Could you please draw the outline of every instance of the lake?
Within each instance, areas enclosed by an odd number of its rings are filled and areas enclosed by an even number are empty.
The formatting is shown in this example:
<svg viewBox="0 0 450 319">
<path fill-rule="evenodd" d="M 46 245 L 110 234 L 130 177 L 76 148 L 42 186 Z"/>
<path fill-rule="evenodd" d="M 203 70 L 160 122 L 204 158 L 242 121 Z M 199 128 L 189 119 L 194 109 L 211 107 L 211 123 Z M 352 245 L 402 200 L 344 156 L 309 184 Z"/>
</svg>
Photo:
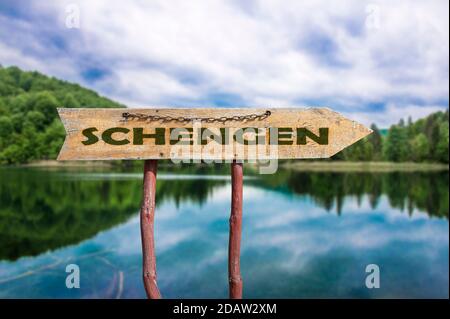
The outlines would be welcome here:
<svg viewBox="0 0 450 319">
<path fill-rule="evenodd" d="M 258 175 L 245 168 L 241 269 L 244 285 L 244 298 L 449 298 L 449 171 L 372 173 L 352 172 L 303 172 L 281 169 L 274 175 Z M 145 298 L 145 293 L 141 277 L 141 249 L 139 220 L 142 180 L 141 170 L 118 168 L 51 168 L 1 167 L 0 172 L 0 298 Z M 231 185 L 228 165 L 204 166 L 185 165 L 183 169 L 162 165 L 158 172 L 156 201 L 155 234 L 158 280 L 160 290 L 164 298 L 228 298 L 227 260 Z M 67 264 L 77 264 L 80 268 L 80 289 L 68 289 L 65 284 Z M 366 267 L 374 263 L 380 268 L 380 289 L 366 288 Z"/>
</svg>

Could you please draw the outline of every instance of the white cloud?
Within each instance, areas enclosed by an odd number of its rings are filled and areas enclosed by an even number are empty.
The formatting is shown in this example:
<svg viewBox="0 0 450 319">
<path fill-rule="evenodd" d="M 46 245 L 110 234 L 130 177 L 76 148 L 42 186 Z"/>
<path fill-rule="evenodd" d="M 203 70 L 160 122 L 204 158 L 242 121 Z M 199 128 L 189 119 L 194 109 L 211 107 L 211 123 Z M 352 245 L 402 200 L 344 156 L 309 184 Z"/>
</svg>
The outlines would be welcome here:
<svg viewBox="0 0 450 319">
<path fill-rule="evenodd" d="M 425 115 L 429 112 L 447 107 L 449 91 L 449 21 L 447 1 L 377 1 L 379 28 L 368 29 L 366 25 L 368 1 L 293 1 L 289 3 L 278 1 L 188 1 L 111 1 L 101 0 L 93 1 L 32 2 L 37 15 L 52 16 L 57 22 L 53 29 L 68 42 L 68 49 L 37 57 L 17 48 L 8 48 L 7 41 L 0 36 L 0 48 L 20 51 L 20 55 L 0 54 L 3 63 L 49 71 L 54 75 L 83 82 L 81 77 L 73 73 L 78 67 L 86 67 L 86 56 L 101 67 L 109 70 L 108 76 L 95 82 L 83 81 L 88 85 L 104 94 L 135 107 L 154 105 L 207 105 L 215 102 L 215 96 L 220 93 L 230 99 L 229 103 L 251 106 L 301 106 L 307 104 L 324 104 L 366 123 L 375 121 L 383 127 L 412 112 L 413 117 Z M 81 28 L 77 30 L 64 28 L 65 5 L 69 3 L 79 3 Z M 374 116 L 370 103 L 381 103 L 387 105 Z M 34 38 L 30 35 L 16 34 L 38 44 L 43 40 L 37 34 Z M 59 67 L 49 68 L 49 63 Z M 8 27 L 14 26 L 14 22 L 9 22 Z"/>
<path fill-rule="evenodd" d="M 351 118 L 364 124 L 369 125 L 372 123 L 376 123 L 380 127 L 387 127 L 394 123 L 398 123 L 402 119 L 406 120 L 410 116 L 413 121 L 424 117 L 433 112 L 442 111 L 443 107 L 440 105 L 405 105 L 392 103 L 388 103 L 384 111 L 377 112 L 372 111 L 342 112 L 347 116 Z"/>
</svg>

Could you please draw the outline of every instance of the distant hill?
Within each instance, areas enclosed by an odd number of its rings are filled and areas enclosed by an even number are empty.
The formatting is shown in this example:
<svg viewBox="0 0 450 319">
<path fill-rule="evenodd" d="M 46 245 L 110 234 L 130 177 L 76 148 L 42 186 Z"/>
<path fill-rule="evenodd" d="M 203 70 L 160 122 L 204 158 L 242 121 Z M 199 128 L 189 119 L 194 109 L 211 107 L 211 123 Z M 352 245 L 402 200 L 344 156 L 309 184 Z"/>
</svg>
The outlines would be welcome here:
<svg viewBox="0 0 450 319">
<path fill-rule="evenodd" d="M 63 142 L 65 133 L 56 111 L 56 107 L 126 107 L 109 99 L 98 95 L 95 91 L 90 90 L 79 85 L 47 76 L 35 71 L 27 72 L 13 66 L 5 68 L 0 65 L 0 164 L 24 163 L 29 161 L 41 159 L 55 159 Z"/>
</svg>

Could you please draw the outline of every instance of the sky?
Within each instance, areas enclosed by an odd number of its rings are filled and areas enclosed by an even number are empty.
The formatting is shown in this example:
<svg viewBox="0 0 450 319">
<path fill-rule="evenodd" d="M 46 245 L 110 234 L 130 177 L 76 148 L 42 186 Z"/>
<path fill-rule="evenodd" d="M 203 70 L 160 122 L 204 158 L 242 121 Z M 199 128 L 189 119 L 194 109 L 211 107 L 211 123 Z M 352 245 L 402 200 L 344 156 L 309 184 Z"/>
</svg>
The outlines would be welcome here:
<svg viewBox="0 0 450 319">
<path fill-rule="evenodd" d="M 131 1 L 109 0 L 0 0 L 0 64 L 6 66 L 15 65 L 26 70 L 34 70 L 66 80 L 79 83 L 130 107 L 172 106 L 177 107 L 299 107 L 326 106 L 366 125 L 375 123 L 380 127 L 387 127 L 410 115 L 415 120 L 435 111 L 448 109 L 449 100 L 449 4 L 448 0 L 422 1 L 409 0 L 381 1 L 343 0 L 337 1 L 282 1 L 230 0 L 226 1 L 140 0 Z"/>
</svg>

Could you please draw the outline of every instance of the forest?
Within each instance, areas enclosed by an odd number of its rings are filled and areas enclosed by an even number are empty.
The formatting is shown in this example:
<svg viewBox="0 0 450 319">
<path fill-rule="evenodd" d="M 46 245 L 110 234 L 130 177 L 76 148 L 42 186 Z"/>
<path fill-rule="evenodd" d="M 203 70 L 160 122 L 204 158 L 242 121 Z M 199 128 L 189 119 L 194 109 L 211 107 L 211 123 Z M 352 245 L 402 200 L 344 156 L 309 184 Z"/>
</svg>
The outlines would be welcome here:
<svg viewBox="0 0 450 319">
<path fill-rule="evenodd" d="M 333 159 L 353 161 L 379 161 L 402 162 L 422 162 L 449 163 L 449 109 L 444 112 L 436 112 L 414 122 L 408 116 L 408 120 L 401 119 L 397 124 L 393 125 L 387 130 L 381 130 L 374 124 L 370 125 L 373 133 L 334 156 Z"/>
<path fill-rule="evenodd" d="M 25 72 L 16 67 L 5 68 L 0 66 L 0 164 L 17 164 L 44 159 L 55 159 L 64 140 L 65 132 L 57 113 L 56 107 L 125 107 L 125 106 L 104 97 L 99 96 L 96 92 L 71 83 L 46 76 L 37 72 Z"/>
<path fill-rule="evenodd" d="M 0 66 L 0 164 L 4 165 L 25 163 L 38 160 L 55 159 L 64 140 L 65 133 L 56 111 L 56 107 L 126 107 L 121 104 L 99 95 L 95 92 L 72 83 L 47 76 L 35 71 L 23 71 L 16 67 L 4 67 Z M 392 126 L 386 130 L 379 129 L 374 123 L 371 127 L 373 133 L 367 137 L 334 156 L 332 160 L 359 161 L 423 162 L 449 163 L 449 114 L 448 109 L 444 112 L 437 112 L 413 122 L 410 117 Z"/>
</svg>

